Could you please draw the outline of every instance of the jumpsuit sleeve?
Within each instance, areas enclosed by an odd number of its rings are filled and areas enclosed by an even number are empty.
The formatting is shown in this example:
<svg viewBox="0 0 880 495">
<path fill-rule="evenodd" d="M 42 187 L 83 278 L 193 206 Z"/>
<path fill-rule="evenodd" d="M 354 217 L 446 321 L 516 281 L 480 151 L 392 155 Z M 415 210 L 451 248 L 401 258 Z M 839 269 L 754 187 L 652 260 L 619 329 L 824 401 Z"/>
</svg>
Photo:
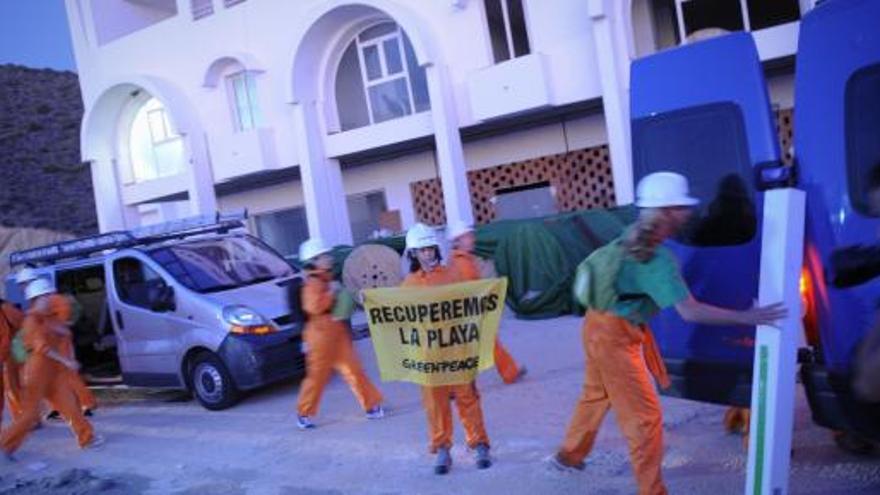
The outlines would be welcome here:
<svg viewBox="0 0 880 495">
<path fill-rule="evenodd" d="M 25 347 L 29 349 L 31 353 L 45 355 L 53 348 L 47 334 L 45 326 L 46 322 L 42 317 L 36 316 L 28 316 L 23 323 L 26 330 L 24 341 Z"/>
<path fill-rule="evenodd" d="M 310 316 L 314 316 L 328 313 L 334 305 L 334 296 L 327 288 L 327 284 L 321 281 L 312 279 L 307 281 L 302 290 L 302 307 L 306 314 Z"/>
</svg>

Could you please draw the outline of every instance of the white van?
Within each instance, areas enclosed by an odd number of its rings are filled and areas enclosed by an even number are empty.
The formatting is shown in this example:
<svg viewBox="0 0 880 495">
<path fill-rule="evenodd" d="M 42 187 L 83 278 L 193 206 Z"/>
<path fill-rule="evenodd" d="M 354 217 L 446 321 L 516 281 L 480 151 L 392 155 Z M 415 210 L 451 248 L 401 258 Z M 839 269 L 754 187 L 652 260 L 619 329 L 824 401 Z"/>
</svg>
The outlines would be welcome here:
<svg viewBox="0 0 880 495">
<path fill-rule="evenodd" d="M 90 383 L 120 383 L 133 386 L 189 389 L 207 409 L 218 410 L 232 406 L 242 392 L 304 373 L 304 357 L 301 352 L 302 319 L 291 314 L 287 298 L 288 287 L 298 276 L 295 269 L 265 243 L 243 231 L 243 216 L 228 218 L 212 215 L 133 231 L 113 232 L 14 253 L 9 257 L 13 272 L 6 280 L 7 299 L 25 305 L 14 279 L 15 271 L 26 265 L 53 281 L 60 292 L 74 297 L 82 309 L 73 329 L 75 350 L 85 378 Z"/>
</svg>

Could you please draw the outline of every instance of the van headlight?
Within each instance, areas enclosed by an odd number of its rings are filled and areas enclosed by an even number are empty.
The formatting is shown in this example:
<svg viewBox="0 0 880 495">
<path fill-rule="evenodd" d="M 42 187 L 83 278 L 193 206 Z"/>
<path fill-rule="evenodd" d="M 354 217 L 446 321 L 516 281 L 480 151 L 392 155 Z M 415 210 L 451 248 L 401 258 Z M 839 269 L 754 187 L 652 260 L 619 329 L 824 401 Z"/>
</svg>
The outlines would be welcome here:
<svg viewBox="0 0 880 495">
<path fill-rule="evenodd" d="M 277 331 L 277 329 L 271 322 L 249 307 L 242 305 L 231 305 L 223 308 L 222 314 L 224 321 L 231 325 L 230 330 L 232 333 L 243 334 L 265 334 Z"/>
</svg>

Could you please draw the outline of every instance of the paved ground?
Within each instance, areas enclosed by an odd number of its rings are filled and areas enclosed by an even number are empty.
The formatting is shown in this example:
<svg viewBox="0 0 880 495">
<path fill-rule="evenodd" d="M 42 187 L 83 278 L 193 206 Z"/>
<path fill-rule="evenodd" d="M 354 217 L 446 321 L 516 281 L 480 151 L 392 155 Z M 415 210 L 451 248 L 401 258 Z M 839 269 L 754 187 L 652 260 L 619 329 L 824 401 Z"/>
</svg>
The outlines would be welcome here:
<svg viewBox="0 0 880 495">
<path fill-rule="evenodd" d="M 583 365 L 576 318 L 542 321 L 521 321 L 505 318 L 501 336 L 516 357 L 530 369 L 523 383 L 506 386 L 492 370 L 478 379 L 496 464 L 489 470 L 477 471 L 462 444 L 461 429 L 457 429 L 453 471 L 447 477 L 436 477 L 430 470 L 432 459 L 426 452 L 426 427 L 416 385 L 396 383 L 381 384 L 391 415 L 382 421 L 366 421 L 343 383 L 335 379 L 326 392 L 315 430 L 302 433 L 295 428 L 293 415 L 298 383 L 284 383 L 254 394 L 229 411 L 208 412 L 192 401 L 171 401 L 168 394 L 141 394 L 140 399 L 104 405 L 93 422 L 108 441 L 102 450 L 79 452 L 65 425 L 51 424 L 36 432 L 22 448 L 17 464 L 0 464 L 0 493 L 278 494 L 282 495 L 478 493 L 482 494 L 591 493 L 634 493 L 625 444 L 610 415 L 584 473 L 570 474 L 548 470 L 543 460 L 553 452 L 562 435 L 582 382 Z M 665 474 L 672 494 L 743 494 L 746 454 L 739 437 L 724 434 L 720 425 L 724 408 L 664 397 L 666 443 Z M 827 431 L 812 425 L 803 394 L 798 397 L 791 488 L 793 494 L 880 494 L 880 457 L 860 458 L 837 451 Z M 370 340 L 356 343 L 371 377 L 377 377 Z"/>
</svg>

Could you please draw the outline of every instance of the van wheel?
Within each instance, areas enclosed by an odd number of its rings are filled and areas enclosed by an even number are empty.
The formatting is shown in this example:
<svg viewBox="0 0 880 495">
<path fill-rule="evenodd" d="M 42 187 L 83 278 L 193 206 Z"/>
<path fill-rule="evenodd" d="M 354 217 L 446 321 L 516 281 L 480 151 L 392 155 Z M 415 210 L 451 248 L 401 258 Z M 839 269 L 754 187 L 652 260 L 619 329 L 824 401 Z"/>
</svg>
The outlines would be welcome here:
<svg viewBox="0 0 880 495">
<path fill-rule="evenodd" d="M 210 352 L 205 352 L 196 356 L 191 367 L 190 383 L 192 392 L 204 408 L 211 410 L 222 410 L 230 407 L 238 401 L 238 391 L 225 365 L 220 358 Z"/>
</svg>

